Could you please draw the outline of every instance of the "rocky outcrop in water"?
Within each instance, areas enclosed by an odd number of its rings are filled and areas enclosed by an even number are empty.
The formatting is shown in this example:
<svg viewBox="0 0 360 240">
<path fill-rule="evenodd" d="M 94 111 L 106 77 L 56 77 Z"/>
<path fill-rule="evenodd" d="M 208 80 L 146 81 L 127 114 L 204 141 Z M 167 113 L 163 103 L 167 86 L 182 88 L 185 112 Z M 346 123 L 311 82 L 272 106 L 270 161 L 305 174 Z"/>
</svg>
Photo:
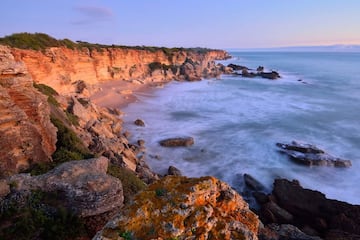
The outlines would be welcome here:
<svg viewBox="0 0 360 240">
<path fill-rule="evenodd" d="M 310 144 L 299 143 L 293 140 L 290 144 L 280 143 L 275 144 L 281 149 L 280 152 L 288 155 L 294 162 L 305 165 L 310 166 L 324 166 L 345 167 L 349 167 L 352 165 L 350 160 L 347 160 L 335 157 L 329 154 L 315 146 Z"/>
<path fill-rule="evenodd" d="M 30 164 L 46 162 L 51 161 L 51 154 L 55 151 L 56 135 L 56 129 L 50 121 L 50 109 L 45 96 L 38 92 L 33 86 L 32 80 L 24 64 L 15 60 L 9 48 L 0 45 L 0 176 L 7 176 L 28 168 Z"/>
<path fill-rule="evenodd" d="M 297 180 L 289 181 L 285 179 L 276 179 L 274 183 L 274 188 L 272 194 L 264 198 L 266 201 L 261 201 L 262 207 L 260 213 L 261 220 L 266 224 L 270 223 L 283 224 L 291 224 L 296 226 L 303 231 L 311 235 L 316 235 L 330 240 L 337 239 L 360 239 L 360 205 L 353 205 L 343 202 L 335 200 L 327 199 L 323 193 L 303 188 Z"/>
<path fill-rule="evenodd" d="M 277 71 L 264 72 L 264 68 L 263 66 L 259 66 L 256 70 L 256 72 L 249 71 L 252 70 L 244 66 L 233 64 L 229 64 L 228 67 L 233 69 L 233 71 L 241 71 L 241 75 L 240 73 L 236 73 L 234 74 L 240 75 L 247 78 L 261 77 L 266 79 L 275 80 L 282 77 L 280 75 Z"/>
<path fill-rule="evenodd" d="M 94 240 L 115 239 L 119 239 L 119 235 L 131 239 L 233 239 L 257 239 L 257 235 L 259 223 L 257 216 L 249 210 L 248 205 L 241 197 L 238 193 L 225 183 L 213 177 L 192 178 L 169 176 L 149 186 L 146 190 L 135 196 L 134 201 L 129 205 L 124 208 L 116 218 L 108 223 L 102 231 L 98 233 Z"/>
<path fill-rule="evenodd" d="M 170 138 L 162 140 L 158 143 L 162 146 L 167 147 L 186 147 L 190 146 L 194 144 L 194 139 L 191 137 L 177 137 L 175 138 Z"/>
</svg>

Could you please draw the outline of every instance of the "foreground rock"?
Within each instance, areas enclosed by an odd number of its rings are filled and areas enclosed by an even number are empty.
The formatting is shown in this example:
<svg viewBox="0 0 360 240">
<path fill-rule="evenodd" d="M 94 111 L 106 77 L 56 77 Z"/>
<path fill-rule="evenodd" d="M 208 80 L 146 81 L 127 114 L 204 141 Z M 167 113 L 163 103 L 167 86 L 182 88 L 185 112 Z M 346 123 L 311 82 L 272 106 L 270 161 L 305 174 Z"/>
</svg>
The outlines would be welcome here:
<svg viewBox="0 0 360 240">
<path fill-rule="evenodd" d="M 106 239 L 119 239 L 119 235 L 133 239 L 249 239 L 257 239 L 257 235 L 259 223 L 257 216 L 249 210 L 248 205 L 231 187 L 215 178 L 211 177 L 195 178 L 168 176 L 153 184 L 146 190 L 137 195 L 132 204 L 123 209 L 117 218 L 107 224 L 103 230 L 96 235 L 95 240 Z"/>
<path fill-rule="evenodd" d="M 178 137 L 176 138 L 170 138 L 162 140 L 159 142 L 161 146 L 168 147 L 186 147 L 190 146 L 194 144 L 194 139 L 191 137 Z"/>
<path fill-rule="evenodd" d="M 345 167 L 349 167 L 352 165 L 350 160 L 346 160 L 342 159 L 332 156 L 324 151 L 311 144 L 307 144 L 299 143 L 293 140 L 290 144 L 280 143 L 275 144 L 280 148 L 281 148 L 280 152 L 287 154 L 292 160 L 298 163 L 309 166 L 324 166 Z"/>
<path fill-rule="evenodd" d="M 293 225 L 287 224 L 270 224 L 265 228 L 260 229 L 259 234 L 259 239 L 262 240 L 321 240 L 321 238 L 316 236 L 310 236 L 306 234 Z"/>
<path fill-rule="evenodd" d="M 108 167 L 109 160 L 103 157 L 86 160 L 74 161 L 65 163 L 57 167 L 45 174 L 37 176 L 31 176 L 28 174 L 20 174 L 12 176 L 8 182 L 15 186 L 17 191 L 40 190 L 44 192 L 52 192 L 60 194 L 65 207 L 70 209 L 80 217 L 85 217 L 97 215 L 120 208 L 123 204 L 124 199 L 122 185 L 118 179 L 106 174 Z"/>
<path fill-rule="evenodd" d="M 276 179 L 274 183 L 274 188 L 272 194 L 267 198 L 268 202 L 262 205 L 260 217 L 265 224 L 273 223 L 282 224 L 291 224 L 296 226 L 303 231 L 313 235 L 317 235 L 326 239 L 360 239 L 360 205 L 353 205 L 340 201 L 328 199 L 320 192 L 302 188 L 298 181 L 289 181 L 285 179 Z"/>
<path fill-rule="evenodd" d="M 46 98 L 33 87 L 32 79 L 23 63 L 15 61 L 14 57 L 11 53 L 9 48 L 0 45 L 0 177 L 8 176 L 28 168 L 31 164 L 49 162 L 52 154 L 55 150 L 56 136 L 56 129 L 50 121 L 50 108 Z"/>
</svg>

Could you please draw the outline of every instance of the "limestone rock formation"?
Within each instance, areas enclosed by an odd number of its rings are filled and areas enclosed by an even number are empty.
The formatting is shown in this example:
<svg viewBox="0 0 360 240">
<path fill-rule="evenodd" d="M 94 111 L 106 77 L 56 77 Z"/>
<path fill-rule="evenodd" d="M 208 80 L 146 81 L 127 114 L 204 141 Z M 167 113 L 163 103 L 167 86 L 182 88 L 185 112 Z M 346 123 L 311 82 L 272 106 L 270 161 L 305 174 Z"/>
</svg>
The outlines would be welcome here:
<svg viewBox="0 0 360 240">
<path fill-rule="evenodd" d="M 64 206 L 70 209 L 80 217 L 86 217 L 98 215 L 109 211 L 116 210 L 122 206 L 124 199 L 122 185 L 118 179 L 106 174 L 108 166 L 109 160 L 104 157 L 67 162 L 57 167 L 45 174 L 33 177 L 28 174 L 20 174 L 10 177 L 9 182 L 16 186 L 16 191 L 33 190 L 40 190 L 46 192 L 55 192 L 63 201 Z"/>
<path fill-rule="evenodd" d="M 0 176 L 7 176 L 28 168 L 30 164 L 51 161 L 51 154 L 55 151 L 56 135 L 56 129 L 50 121 L 50 110 L 46 97 L 37 91 L 33 86 L 32 80 L 23 63 L 15 61 L 10 49 L 4 46 L 0 46 Z"/>
<path fill-rule="evenodd" d="M 186 147 L 190 146 L 194 144 L 194 139 L 191 137 L 177 137 L 175 138 L 170 138 L 162 140 L 159 142 L 161 146 L 168 147 Z"/>
<path fill-rule="evenodd" d="M 280 152 L 287 154 L 291 159 L 297 163 L 309 166 L 324 166 L 345 167 L 349 167 L 352 165 L 350 160 L 347 160 L 335 157 L 329 154 L 313 145 L 309 144 L 305 144 L 296 142 L 297 141 L 293 141 L 289 144 L 279 143 L 275 144 L 280 148 L 281 148 Z"/>
<path fill-rule="evenodd" d="M 89 87 L 94 84 L 111 80 L 118 80 L 137 81 L 142 83 L 165 82 L 175 79 L 180 80 L 192 80 L 219 76 L 220 72 L 214 61 L 228 58 L 229 56 L 225 51 L 219 50 L 210 50 L 202 52 L 192 50 L 180 49 L 169 54 L 161 50 L 151 51 L 143 49 L 117 48 L 90 49 L 86 48 L 73 50 L 63 47 L 53 47 L 47 49 L 43 52 L 39 51 L 11 48 L 12 53 L 18 61 L 23 61 L 35 81 L 48 85 L 61 94 L 70 94 L 82 92 L 82 87 L 79 88 L 79 82 Z M 148 66 L 157 62 L 160 68 L 152 69 Z M 186 74 L 180 74 L 180 68 L 185 69 Z"/>
<path fill-rule="evenodd" d="M 272 194 L 267 198 L 267 202 L 262 204 L 260 217 L 263 223 L 267 224 L 271 223 L 284 224 L 290 224 L 294 225 L 304 232 L 308 232 L 313 235 L 317 235 L 326 239 L 360 239 L 360 205 L 353 205 L 340 201 L 328 199 L 320 192 L 302 188 L 300 184 L 297 180 L 290 181 L 283 179 L 276 179 L 274 183 L 274 188 Z"/>
<path fill-rule="evenodd" d="M 133 239 L 225 239 L 257 239 L 257 235 L 259 223 L 257 216 L 249 210 L 248 204 L 244 201 L 238 193 L 225 183 L 213 177 L 190 178 L 175 176 L 169 176 L 160 180 L 149 186 L 146 190 L 135 196 L 133 203 L 125 207 L 116 218 L 108 223 L 103 230 L 93 238 L 96 240 L 122 239 L 118 236 L 129 237 Z"/>
</svg>

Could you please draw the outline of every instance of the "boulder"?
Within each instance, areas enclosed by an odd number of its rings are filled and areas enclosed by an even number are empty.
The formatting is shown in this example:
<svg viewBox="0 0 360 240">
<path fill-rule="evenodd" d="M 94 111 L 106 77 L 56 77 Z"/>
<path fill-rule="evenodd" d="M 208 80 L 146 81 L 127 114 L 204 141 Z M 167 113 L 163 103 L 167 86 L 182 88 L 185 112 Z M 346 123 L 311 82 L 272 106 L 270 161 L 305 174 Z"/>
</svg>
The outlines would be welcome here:
<svg viewBox="0 0 360 240">
<path fill-rule="evenodd" d="M 275 144 L 281 149 L 280 152 L 286 154 L 294 161 L 300 164 L 311 166 L 324 166 L 345 167 L 349 167 L 352 165 L 350 160 L 347 160 L 335 157 L 329 154 L 313 145 L 300 143 L 294 141 L 289 144 L 281 143 Z"/>
<path fill-rule="evenodd" d="M 255 73 L 251 72 L 250 73 L 247 69 L 243 69 L 241 73 L 241 74 L 243 77 L 252 78 L 257 76 Z"/>
<path fill-rule="evenodd" d="M 310 236 L 306 234 L 296 227 L 292 225 L 288 224 L 280 224 L 282 225 L 275 224 L 271 224 L 259 230 L 259 239 L 262 240 L 315 240 L 321 240 L 321 238 L 316 236 Z"/>
<path fill-rule="evenodd" d="M 252 190 L 257 191 L 263 191 L 265 190 L 265 186 L 262 184 L 260 182 L 250 175 L 245 173 L 244 175 L 244 179 L 246 186 Z"/>
<path fill-rule="evenodd" d="M 144 147 L 145 145 L 145 140 L 141 139 L 140 138 L 137 142 L 138 146 L 140 147 Z"/>
<path fill-rule="evenodd" d="M 145 122 L 144 121 L 140 119 L 136 119 L 134 122 L 134 124 L 138 126 L 145 127 Z"/>
<path fill-rule="evenodd" d="M 182 176 L 182 175 L 181 171 L 177 168 L 173 166 L 169 166 L 168 171 L 168 175 L 178 176 Z"/>
<path fill-rule="evenodd" d="M 79 118 L 79 120 L 83 121 L 86 123 L 93 119 L 92 118 L 89 111 L 79 102 L 77 98 L 73 97 L 72 98 L 72 102 L 70 106 L 70 112 Z"/>
<path fill-rule="evenodd" d="M 161 146 L 168 147 L 186 147 L 190 146 L 194 144 L 194 139 L 191 137 L 177 137 L 175 138 L 170 138 L 162 140 L 159 142 Z"/>
<path fill-rule="evenodd" d="M 231 68 L 236 71 L 249 70 L 251 70 L 245 66 L 238 65 L 234 64 L 228 64 L 227 67 Z"/>
<path fill-rule="evenodd" d="M 228 185 L 213 177 L 190 178 L 175 176 L 168 176 L 150 185 L 147 189 L 136 195 L 132 203 L 122 209 L 118 216 L 107 224 L 104 229 L 95 236 L 93 240 L 108 239 L 119 239 L 119 236 L 127 236 L 132 239 L 222 239 L 226 240 L 233 239 L 258 239 L 257 235 L 259 223 L 258 217 L 254 213 L 250 211 L 248 205 L 237 192 Z"/>
<path fill-rule="evenodd" d="M 321 233 L 325 234 L 330 231 L 335 230 L 355 235 L 360 235 L 360 205 L 353 205 L 343 202 L 335 200 L 327 199 L 324 194 L 317 191 L 302 188 L 298 181 L 289 181 L 285 179 L 275 179 L 273 193 L 276 198 L 278 205 L 290 213 L 294 216 L 294 222 L 299 225 L 307 224 L 308 225 Z"/>
<path fill-rule="evenodd" d="M 257 66 L 259 67 L 255 70 L 259 73 L 260 73 L 264 71 L 264 67 L 262 66 Z"/>
<path fill-rule="evenodd" d="M 2 179 L 0 179 L 0 200 L 8 194 L 10 193 L 10 187 L 6 180 Z"/>
<path fill-rule="evenodd" d="M 106 174 L 108 166 L 109 160 L 103 157 L 91 159 L 67 162 L 62 164 L 45 174 L 33 177 L 28 174 L 20 174 L 12 176 L 8 181 L 16 186 L 16 191 L 39 190 L 46 192 L 53 192 L 60 196 L 63 201 L 64 206 L 70 209 L 80 217 L 87 217 L 102 214 L 122 207 L 124 199 L 122 185 L 118 179 Z"/>
<path fill-rule="evenodd" d="M 259 74 L 262 78 L 271 79 L 269 80 L 274 80 L 282 77 L 280 75 L 279 73 L 275 71 L 270 71 L 272 72 L 260 72 Z"/>
</svg>

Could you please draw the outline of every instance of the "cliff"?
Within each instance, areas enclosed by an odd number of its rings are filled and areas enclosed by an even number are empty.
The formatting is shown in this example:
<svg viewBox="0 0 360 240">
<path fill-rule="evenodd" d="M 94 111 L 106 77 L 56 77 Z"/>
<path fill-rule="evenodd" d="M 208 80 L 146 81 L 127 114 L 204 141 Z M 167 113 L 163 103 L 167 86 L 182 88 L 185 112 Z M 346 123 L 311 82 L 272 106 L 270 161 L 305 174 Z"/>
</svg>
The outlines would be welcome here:
<svg viewBox="0 0 360 240">
<path fill-rule="evenodd" d="M 111 80 L 115 80 L 138 81 L 142 83 L 147 83 L 169 81 L 174 79 L 179 80 L 199 80 L 205 77 L 215 77 L 221 74 L 214 61 L 215 59 L 225 59 L 229 57 L 225 51 L 219 50 L 210 50 L 182 49 L 167 51 L 159 49 L 152 50 L 127 48 L 90 48 L 72 49 L 64 47 L 51 47 L 40 51 L 25 49 L 12 48 L 11 52 L 14 56 L 16 60 L 24 62 L 28 70 L 35 82 L 42 83 L 50 86 L 60 93 L 67 94 L 76 92 L 73 84 L 81 80 L 90 85 Z"/>
<path fill-rule="evenodd" d="M 15 60 L 8 47 L 0 46 L 0 143 L 0 176 L 6 176 L 27 168 L 30 164 L 51 161 L 51 154 L 55 151 L 56 133 L 56 128 L 50 123 L 50 109 L 45 96 L 39 93 L 33 86 L 33 82 L 24 64 Z"/>
</svg>

